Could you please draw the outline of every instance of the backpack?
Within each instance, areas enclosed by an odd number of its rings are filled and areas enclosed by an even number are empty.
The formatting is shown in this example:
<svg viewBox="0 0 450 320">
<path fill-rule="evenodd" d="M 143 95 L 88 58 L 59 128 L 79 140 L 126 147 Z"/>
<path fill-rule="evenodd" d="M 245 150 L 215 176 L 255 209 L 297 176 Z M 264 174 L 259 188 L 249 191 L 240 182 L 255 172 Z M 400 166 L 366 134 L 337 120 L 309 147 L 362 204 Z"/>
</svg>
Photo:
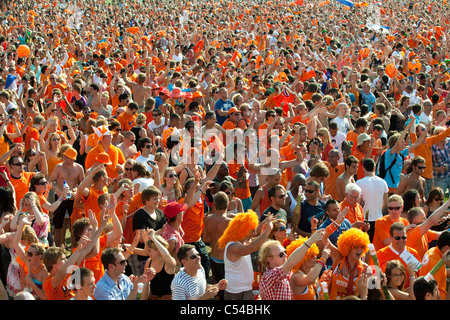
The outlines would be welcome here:
<svg viewBox="0 0 450 320">
<path fill-rule="evenodd" d="M 384 180 L 388 171 L 390 175 L 392 181 L 395 181 L 391 172 L 391 168 L 396 164 L 397 160 L 397 156 L 396 155 L 390 165 L 386 168 L 385 163 L 385 158 L 386 150 L 381 156 L 379 160 L 378 165 L 377 172 L 378 170 L 378 176 Z M 400 153 L 399 155 L 401 156 L 402 160 L 404 160 L 404 158 L 403 154 Z"/>
</svg>

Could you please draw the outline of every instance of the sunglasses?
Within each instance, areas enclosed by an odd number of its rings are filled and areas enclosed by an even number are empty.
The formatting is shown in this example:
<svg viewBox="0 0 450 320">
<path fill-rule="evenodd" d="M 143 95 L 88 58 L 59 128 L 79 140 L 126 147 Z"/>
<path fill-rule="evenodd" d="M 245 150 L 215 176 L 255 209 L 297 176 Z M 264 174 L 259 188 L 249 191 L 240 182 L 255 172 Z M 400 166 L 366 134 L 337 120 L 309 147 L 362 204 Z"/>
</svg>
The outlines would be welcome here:
<svg viewBox="0 0 450 320">
<path fill-rule="evenodd" d="M 276 196 L 280 199 L 282 199 L 286 197 L 288 195 L 286 194 L 283 194 Z"/>
<path fill-rule="evenodd" d="M 279 227 L 277 231 L 282 231 L 286 230 L 286 226 L 283 226 Z"/>
<path fill-rule="evenodd" d="M 60 138 L 53 138 L 52 141 L 60 141 Z"/>
<path fill-rule="evenodd" d="M 286 251 L 284 250 L 282 251 L 278 254 L 279 257 L 282 258 L 286 255 Z"/>
<path fill-rule="evenodd" d="M 122 260 L 120 261 L 115 263 L 116 266 L 118 262 L 119 263 L 121 264 L 119 265 L 123 265 L 122 266 L 126 264 L 128 262 L 126 260 Z"/>
<path fill-rule="evenodd" d="M 304 192 L 307 193 L 311 193 L 311 194 L 315 192 L 317 190 L 311 190 L 305 189 Z"/>
<path fill-rule="evenodd" d="M 125 168 L 126 171 L 132 171 L 134 169 L 132 168 Z"/>
<path fill-rule="evenodd" d="M 198 252 L 197 254 L 193 254 L 189 256 L 189 259 L 193 260 L 201 256 L 200 255 Z"/>
<path fill-rule="evenodd" d="M 147 149 L 149 149 L 153 146 L 151 145 L 145 145 L 146 150 Z"/>
<path fill-rule="evenodd" d="M 170 178 L 177 177 L 175 174 L 169 174 L 168 177 Z"/>
<path fill-rule="evenodd" d="M 407 238 L 407 236 L 395 236 L 397 237 L 392 237 L 397 241 L 402 240 L 406 240 Z"/>
<path fill-rule="evenodd" d="M 427 167 L 425 166 L 418 166 L 416 167 L 420 170 L 423 170 Z"/>
<path fill-rule="evenodd" d="M 397 211 L 401 209 L 401 207 L 388 207 L 388 210 L 395 211 Z"/>
<path fill-rule="evenodd" d="M 48 181 L 45 180 L 38 183 L 38 184 L 43 186 L 46 185 L 47 185 Z"/>
<path fill-rule="evenodd" d="M 27 257 L 33 257 L 34 255 L 38 255 L 32 252 L 26 252 Z"/>
</svg>

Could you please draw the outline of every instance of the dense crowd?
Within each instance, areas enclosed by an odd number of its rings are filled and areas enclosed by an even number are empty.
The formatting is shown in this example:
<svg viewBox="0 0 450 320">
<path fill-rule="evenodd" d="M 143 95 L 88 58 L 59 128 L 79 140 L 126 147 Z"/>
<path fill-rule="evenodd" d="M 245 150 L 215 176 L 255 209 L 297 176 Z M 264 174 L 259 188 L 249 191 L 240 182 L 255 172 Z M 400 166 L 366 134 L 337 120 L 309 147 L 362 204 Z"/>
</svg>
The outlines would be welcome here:
<svg viewBox="0 0 450 320">
<path fill-rule="evenodd" d="M 447 1 L 348 1 L 344 0 L 202 1 L 120 1 L 8 0 L 0 2 L 0 242 L 1 246 L 0 295 L 3 300 L 337 300 L 447 300 L 450 239 L 449 223 L 450 159 L 450 39 Z"/>
</svg>

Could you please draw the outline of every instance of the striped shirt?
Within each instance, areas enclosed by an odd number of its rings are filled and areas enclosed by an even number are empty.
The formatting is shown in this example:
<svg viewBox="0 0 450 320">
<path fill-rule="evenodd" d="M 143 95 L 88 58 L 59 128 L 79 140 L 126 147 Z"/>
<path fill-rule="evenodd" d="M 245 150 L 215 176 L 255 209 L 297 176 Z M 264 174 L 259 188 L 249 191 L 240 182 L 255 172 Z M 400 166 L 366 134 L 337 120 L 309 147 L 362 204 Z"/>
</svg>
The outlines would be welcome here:
<svg viewBox="0 0 450 320">
<path fill-rule="evenodd" d="M 198 300 L 205 292 L 207 284 L 205 274 L 203 267 L 197 271 L 197 276 L 193 277 L 186 273 L 182 267 L 178 273 L 177 273 L 172 281 L 171 285 L 172 295 L 172 300 Z"/>
</svg>

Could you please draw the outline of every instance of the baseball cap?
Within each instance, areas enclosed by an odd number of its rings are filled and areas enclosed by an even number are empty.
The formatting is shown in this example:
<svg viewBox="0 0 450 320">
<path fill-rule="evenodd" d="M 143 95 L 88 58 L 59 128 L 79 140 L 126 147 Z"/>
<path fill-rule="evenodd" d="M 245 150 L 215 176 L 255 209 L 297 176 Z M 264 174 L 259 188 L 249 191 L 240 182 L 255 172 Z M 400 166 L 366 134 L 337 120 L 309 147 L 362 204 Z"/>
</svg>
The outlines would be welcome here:
<svg viewBox="0 0 450 320">
<path fill-rule="evenodd" d="M 112 163 L 108 154 L 104 152 L 97 154 L 95 161 L 107 165 L 111 165 Z"/>
<path fill-rule="evenodd" d="M 358 135 L 357 140 L 357 146 L 361 145 L 364 141 L 372 140 L 371 139 L 371 138 L 368 134 L 364 133 L 362 133 Z"/>
<path fill-rule="evenodd" d="M 187 210 L 187 206 L 184 202 L 184 204 L 181 204 L 177 202 L 170 202 L 172 203 L 168 203 L 164 209 L 164 213 L 167 218 L 172 218 L 179 214 L 180 212 L 185 211 Z"/>
</svg>

